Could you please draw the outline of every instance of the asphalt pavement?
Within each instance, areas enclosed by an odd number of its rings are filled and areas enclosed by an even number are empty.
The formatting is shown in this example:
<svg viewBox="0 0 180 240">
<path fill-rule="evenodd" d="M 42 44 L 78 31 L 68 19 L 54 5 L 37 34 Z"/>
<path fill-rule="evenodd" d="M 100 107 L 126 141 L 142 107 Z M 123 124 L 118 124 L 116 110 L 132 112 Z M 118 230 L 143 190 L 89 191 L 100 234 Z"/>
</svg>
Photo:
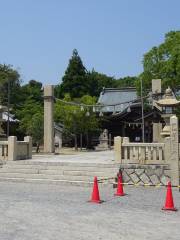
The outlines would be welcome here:
<svg viewBox="0 0 180 240">
<path fill-rule="evenodd" d="M 151 187 L 132 187 L 128 186 L 124 189 L 127 195 L 123 197 L 113 197 L 115 189 L 112 188 L 112 185 L 106 186 L 99 186 L 101 199 L 106 201 L 101 204 L 95 204 L 87 202 L 91 196 L 92 189 L 88 187 L 83 188 L 79 187 L 42 184 L 16 183 L 0 182 L 0 240 L 98 240 L 102 239 L 107 240 L 147 240 L 178 240 L 180 237 L 180 193 L 175 189 L 173 190 L 174 202 L 179 211 L 175 212 L 169 212 L 160 210 L 164 204 L 166 191 L 164 187 L 159 188 Z"/>
</svg>

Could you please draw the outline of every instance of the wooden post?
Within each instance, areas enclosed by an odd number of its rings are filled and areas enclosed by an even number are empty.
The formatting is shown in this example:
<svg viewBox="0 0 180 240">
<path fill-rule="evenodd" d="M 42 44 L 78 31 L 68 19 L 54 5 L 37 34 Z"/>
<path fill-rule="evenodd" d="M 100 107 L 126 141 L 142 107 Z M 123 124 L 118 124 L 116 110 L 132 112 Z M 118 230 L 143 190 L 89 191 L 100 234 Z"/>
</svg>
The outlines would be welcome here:
<svg viewBox="0 0 180 240">
<path fill-rule="evenodd" d="M 111 149 L 111 134 L 109 134 L 109 149 Z"/>
<path fill-rule="evenodd" d="M 80 149 L 82 152 L 82 132 L 80 135 Z"/>
</svg>

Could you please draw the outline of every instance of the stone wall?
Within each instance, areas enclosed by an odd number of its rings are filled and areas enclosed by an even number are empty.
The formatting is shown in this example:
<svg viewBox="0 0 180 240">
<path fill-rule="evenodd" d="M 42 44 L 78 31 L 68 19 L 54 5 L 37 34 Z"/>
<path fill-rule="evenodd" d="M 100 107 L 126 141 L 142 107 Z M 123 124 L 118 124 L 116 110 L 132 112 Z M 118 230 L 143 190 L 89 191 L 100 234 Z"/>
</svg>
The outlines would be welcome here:
<svg viewBox="0 0 180 240">
<path fill-rule="evenodd" d="M 161 184 L 166 185 L 167 183 L 170 179 L 170 169 L 169 165 L 150 165 L 130 164 L 121 164 L 120 167 L 120 171 L 122 171 L 123 179 L 124 183 L 134 184 L 138 184 L 137 183 L 141 185 L 147 184 L 156 185 Z"/>
<path fill-rule="evenodd" d="M 9 160 L 11 161 L 25 159 L 31 159 L 32 157 L 32 138 L 29 136 L 24 137 L 24 141 L 17 141 L 17 137 L 15 136 L 10 136 L 9 138 L 8 136 L 8 141 L 0 141 L 0 161 L 5 161 Z"/>
</svg>

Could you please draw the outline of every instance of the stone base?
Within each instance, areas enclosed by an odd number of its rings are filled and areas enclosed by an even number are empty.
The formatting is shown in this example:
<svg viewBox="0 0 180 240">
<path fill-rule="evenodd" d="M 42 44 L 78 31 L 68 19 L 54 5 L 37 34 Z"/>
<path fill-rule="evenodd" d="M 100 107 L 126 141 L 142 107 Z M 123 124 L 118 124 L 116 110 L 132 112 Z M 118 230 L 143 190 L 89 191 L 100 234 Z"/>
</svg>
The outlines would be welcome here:
<svg viewBox="0 0 180 240">
<path fill-rule="evenodd" d="M 143 185 L 147 184 L 148 185 L 166 185 L 169 180 L 170 182 L 170 169 L 169 165 L 149 165 L 129 164 L 121 164 L 120 166 L 120 170 L 122 173 L 123 177 L 123 181 L 124 183 L 135 184 Z"/>
<path fill-rule="evenodd" d="M 109 150 L 109 147 L 107 146 L 108 147 L 100 146 L 101 145 L 97 146 L 96 145 L 95 150 L 100 151 Z"/>
</svg>

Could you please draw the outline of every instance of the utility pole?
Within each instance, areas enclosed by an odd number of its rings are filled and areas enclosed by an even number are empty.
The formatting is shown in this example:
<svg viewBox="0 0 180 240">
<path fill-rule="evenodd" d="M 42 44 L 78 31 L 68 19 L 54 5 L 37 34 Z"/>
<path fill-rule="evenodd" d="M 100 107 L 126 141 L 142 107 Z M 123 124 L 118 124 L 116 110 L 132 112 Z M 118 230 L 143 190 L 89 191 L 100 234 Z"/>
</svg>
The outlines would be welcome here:
<svg viewBox="0 0 180 240">
<path fill-rule="evenodd" d="M 140 80 L 141 82 L 141 103 L 142 109 L 141 107 L 142 113 L 142 142 L 144 143 L 145 142 L 144 131 L 144 105 L 143 96 L 143 92 L 142 94 L 143 90 L 142 79 Z"/>
<path fill-rule="evenodd" d="M 7 121 L 7 137 L 9 137 L 10 127 L 9 115 L 10 109 L 10 81 L 8 77 L 8 95 L 7 110 L 8 115 L 7 118 L 8 116 Z"/>
</svg>

